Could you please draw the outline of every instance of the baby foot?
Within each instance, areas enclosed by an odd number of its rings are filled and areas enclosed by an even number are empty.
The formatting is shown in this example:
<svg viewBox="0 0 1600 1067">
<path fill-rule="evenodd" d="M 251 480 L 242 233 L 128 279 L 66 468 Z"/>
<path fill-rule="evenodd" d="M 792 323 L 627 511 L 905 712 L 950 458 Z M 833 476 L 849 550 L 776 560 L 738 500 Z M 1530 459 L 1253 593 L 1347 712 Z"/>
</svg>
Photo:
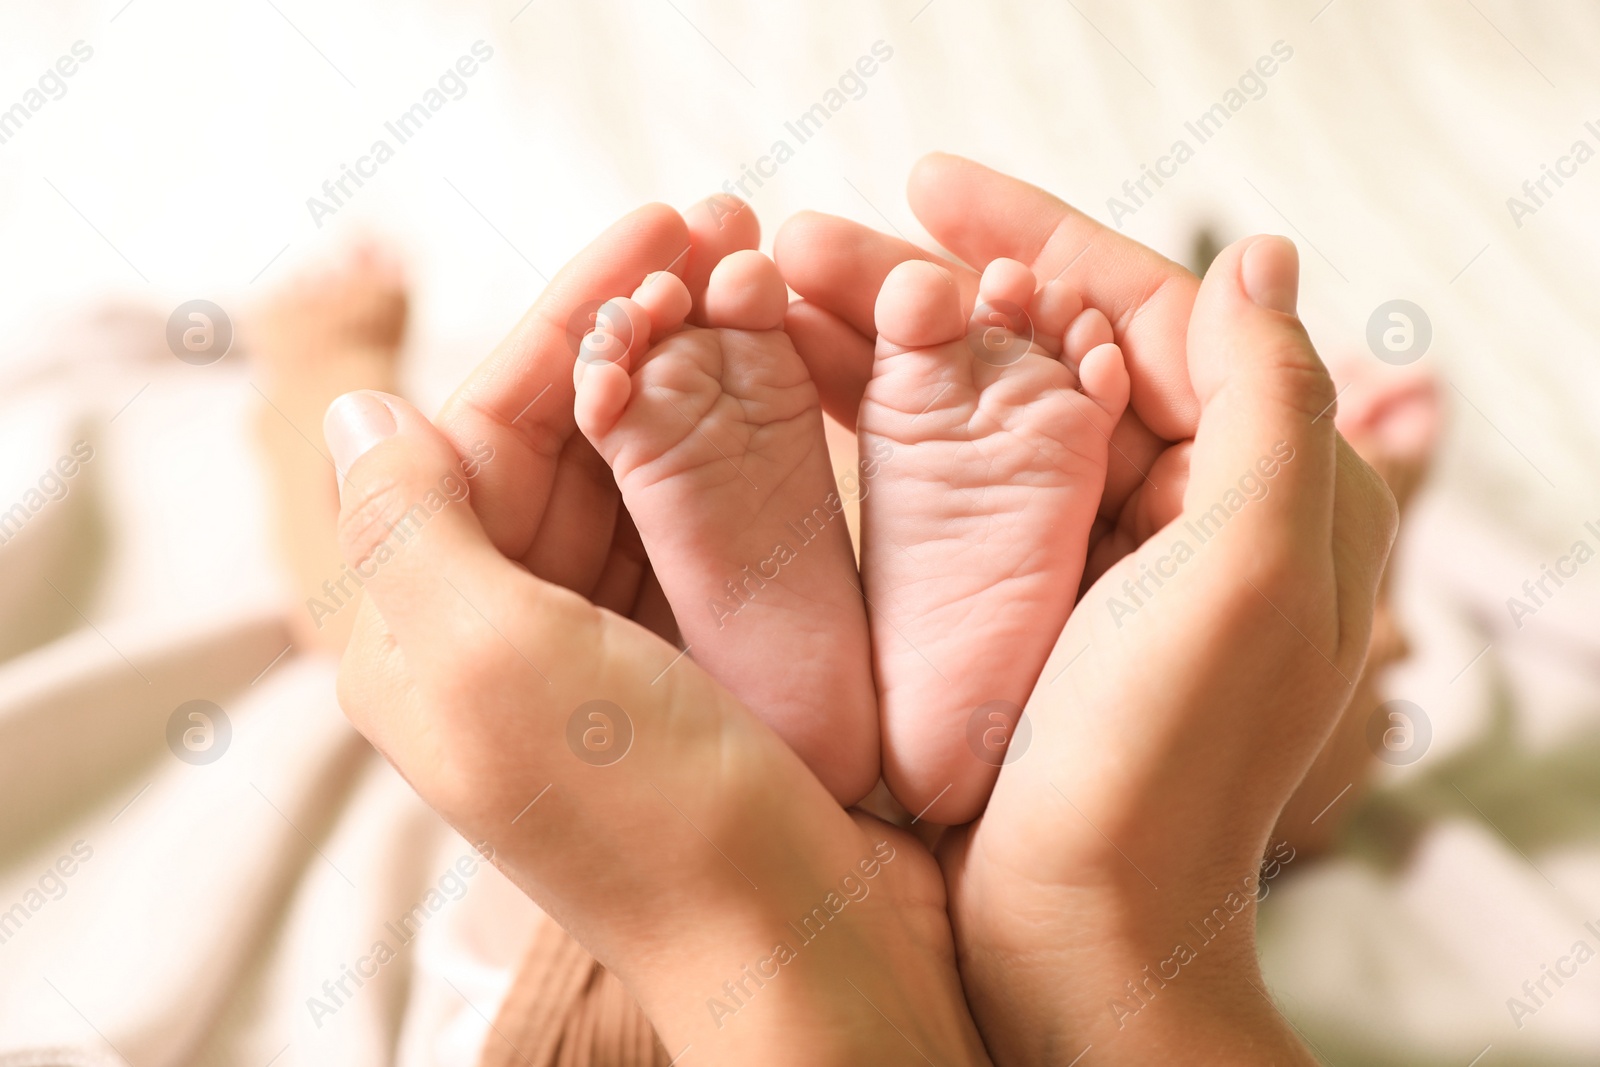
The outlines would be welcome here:
<svg viewBox="0 0 1600 1067">
<path fill-rule="evenodd" d="M 290 617 L 296 645 L 339 653 L 345 647 L 355 615 L 355 598 L 335 536 L 339 506 L 336 476 L 323 435 L 323 416 L 334 397 L 356 389 L 395 391 L 399 348 L 406 324 L 408 296 L 399 258 L 370 239 L 342 252 L 337 258 L 298 275 L 271 296 L 248 321 L 253 377 L 264 399 L 257 412 L 256 429 L 272 490 L 278 547 L 297 588 L 299 604 Z M 330 596 L 326 582 L 343 583 Z"/>
<path fill-rule="evenodd" d="M 742 251 L 726 257 L 711 274 L 704 299 L 705 328 L 684 327 L 692 300 L 681 279 L 664 272 L 648 277 L 631 299 L 615 299 L 602 309 L 575 366 L 577 424 L 610 466 L 693 657 L 784 738 L 842 804 L 854 803 L 872 788 L 878 773 L 876 709 L 867 649 L 868 636 L 851 543 L 827 452 L 818 394 L 782 326 L 788 294 L 773 262 L 755 251 Z"/>
<path fill-rule="evenodd" d="M 1090 529 L 1103 491 L 1110 435 L 1129 398 L 1129 379 L 1108 320 L 1062 281 L 1052 281 L 1036 292 L 1034 274 L 1015 260 L 995 260 L 981 276 L 978 309 L 969 321 L 953 278 L 938 266 L 919 261 L 904 262 L 889 274 L 876 301 L 877 352 L 857 422 L 862 452 L 878 461 L 876 482 L 864 496 L 862 574 L 874 625 L 871 629 L 881 708 L 885 779 L 902 805 L 934 823 L 964 823 L 979 815 L 999 770 L 1003 748 L 1078 595 Z"/>
</svg>

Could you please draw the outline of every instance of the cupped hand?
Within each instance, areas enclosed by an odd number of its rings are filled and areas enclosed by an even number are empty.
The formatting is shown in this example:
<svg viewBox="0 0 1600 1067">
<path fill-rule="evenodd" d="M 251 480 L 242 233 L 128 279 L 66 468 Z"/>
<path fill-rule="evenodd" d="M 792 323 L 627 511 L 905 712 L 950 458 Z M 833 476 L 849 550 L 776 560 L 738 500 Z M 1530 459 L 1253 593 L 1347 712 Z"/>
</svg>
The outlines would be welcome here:
<svg viewBox="0 0 1600 1067">
<path fill-rule="evenodd" d="M 583 508 L 607 483 L 574 443 L 567 406 L 520 426 L 541 366 L 552 391 L 571 373 L 562 306 L 536 309 L 532 345 L 511 346 L 475 377 L 452 408 L 451 447 L 399 401 L 382 401 L 397 426 L 349 472 L 345 538 L 352 557 L 369 556 L 407 504 L 454 470 L 465 443 L 493 432 L 515 465 L 489 466 L 473 484 L 474 513 L 446 506 L 377 573 L 340 686 L 349 712 L 425 796 L 469 836 L 490 840 L 510 873 L 632 986 L 669 1044 L 702 1042 L 713 1056 L 845 1062 L 983 1056 L 955 983 L 943 887 L 925 852 L 880 823 L 841 812 L 787 750 L 671 647 L 595 606 L 602 602 L 647 619 L 648 565 Z M 1392 521 L 1385 491 L 1309 409 L 1332 393 L 1293 316 L 1273 310 L 1292 289 L 1269 241 L 1265 307 L 1242 300 L 1245 251 L 1200 306 L 1190 353 L 1141 322 L 1183 327 L 1194 298 L 1183 271 L 1113 235 L 1087 235 L 1125 291 L 1091 296 L 1122 328 L 1146 410 L 1116 432 L 1123 454 L 1147 457 L 1145 474 L 1121 475 L 1098 552 L 1109 573 L 1070 622 L 1030 708 L 1034 745 L 1004 770 L 988 815 L 940 845 L 964 980 L 991 1049 L 1002 1062 L 1067 1062 L 1089 1043 L 1136 1063 L 1162 1051 L 1230 1061 L 1300 1054 L 1256 986 L 1246 900 L 1271 820 L 1339 708 L 1338 687 L 1313 672 L 1354 670 Z M 565 741 L 567 725 L 588 700 L 605 700 L 628 716 L 638 747 L 610 768 L 589 767 Z M 847 320 L 797 308 L 790 320 L 836 413 L 848 405 L 851 350 L 844 335 L 830 356 L 814 342 Z M 1210 515 L 1215 493 L 1230 517 L 1178 571 L 1151 533 L 1184 510 L 1199 521 Z M 992 197 L 989 214 L 1045 248 L 1061 242 L 1028 211 L 1080 222 L 1025 185 L 1021 197 Z M 1164 979 L 1178 953 L 1164 942 L 1207 920 L 1211 903 L 1243 918 Z M 1084 610 L 1121 581 L 1144 582 L 1146 562 L 1166 583 L 1130 616 Z M 1237 482 L 1282 441 L 1296 452 L 1274 470 L 1268 492 L 1235 512 L 1228 491 L 1258 495 Z M 860 233 L 870 330 L 871 274 L 908 248 Z M 1205 408 L 1186 496 L 1184 426 L 1185 402 Z M 790 939 L 809 914 L 826 929 L 782 961 L 765 939 Z M 640 255 L 595 293 L 626 291 L 657 264 Z M 536 810 L 561 795 L 552 824 L 521 828 Z M 505 553 L 581 595 L 570 594 L 507 563 Z M 736 1015 L 713 1006 L 719 975 Z M 601 551 L 574 551 L 599 526 Z M 783 976 L 755 985 L 746 967 Z M 897 860 L 863 867 L 885 846 Z M 1030 261 L 1022 244 L 994 251 Z M 1082 641 L 1104 647 L 1078 661 Z"/>
<path fill-rule="evenodd" d="M 717 196 L 697 204 L 682 215 L 664 204 L 645 205 L 616 222 L 558 274 L 507 337 L 448 400 L 435 421 L 462 457 L 490 456 L 474 479 L 474 508 L 495 548 L 540 577 L 574 591 L 671 637 L 676 628 L 608 467 L 574 424 L 572 368 L 580 343 L 603 302 L 633 292 L 648 274 L 669 269 L 683 278 L 698 306 L 713 267 L 730 252 L 756 247 L 760 227 L 752 210 L 734 198 Z"/>
<path fill-rule="evenodd" d="M 1106 1062 L 1142 1063 L 1159 1054 L 1196 1062 L 1297 1062 L 1305 1056 L 1259 981 L 1254 952 L 1254 909 L 1266 879 L 1294 855 L 1268 841 L 1276 819 L 1337 722 L 1366 653 L 1377 584 L 1395 527 L 1389 492 L 1338 436 L 1328 416 L 1334 389 L 1294 313 L 1297 263 L 1293 246 L 1279 237 L 1244 240 L 1221 254 L 1201 287 L 1188 333 L 1189 366 L 1202 409 L 1181 514 L 1101 576 L 1072 615 L 1029 703 L 1032 745 L 1004 768 L 983 819 L 945 843 L 952 911 L 969 997 L 999 1062 L 1044 1063 L 1092 1044 Z M 1017 983 L 1018 968 L 1041 975 L 1038 983 Z"/>
<path fill-rule="evenodd" d="M 1274 820 L 1335 724 L 1365 657 L 1375 590 L 1396 522 L 1389 492 L 1333 430 L 1334 388 L 1294 313 L 1299 270 L 1292 244 L 1273 237 L 1242 241 L 1217 259 L 1203 285 L 1176 265 L 1091 221 L 1042 191 L 963 160 L 935 155 L 912 174 L 911 203 L 934 237 L 969 263 L 949 265 L 965 286 L 992 257 L 1029 262 L 1043 279 L 1061 271 L 1114 321 L 1134 382 L 1133 407 L 1118 430 L 1089 588 L 1064 630 L 1026 712 L 1032 738 L 1016 735 L 984 817 L 939 842 L 968 999 L 997 1063 L 1069 1063 L 1093 1046 L 1096 1062 L 1299 1062 L 1307 1055 L 1271 1004 L 1254 965 L 1254 907 L 1263 885 L 1293 854 L 1266 853 Z M 897 263 L 925 252 L 843 220 L 810 215 L 789 223 L 778 240 L 779 265 L 806 302 L 792 307 L 789 326 L 838 418 L 850 419 L 870 362 L 871 310 L 879 283 Z"/>
<path fill-rule="evenodd" d="M 963 999 L 938 866 L 914 838 L 867 816 L 845 812 L 780 739 L 653 629 L 671 634 L 670 617 L 616 503 L 609 475 L 572 427 L 570 322 L 591 302 L 634 289 L 649 271 L 672 267 L 687 231 L 671 210 L 651 207 L 620 222 L 558 276 L 513 337 L 463 386 L 435 428 L 401 399 L 377 393 L 346 394 L 330 408 L 326 432 L 341 471 L 341 546 L 368 590 L 340 676 L 340 699 L 349 717 L 430 804 L 469 839 L 491 844 L 496 863 L 634 992 L 672 1056 L 693 1050 L 694 1062 L 859 1063 L 988 1062 Z M 689 230 L 690 285 L 702 286 L 718 253 L 754 241 L 753 216 L 742 232 Z"/>
</svg>

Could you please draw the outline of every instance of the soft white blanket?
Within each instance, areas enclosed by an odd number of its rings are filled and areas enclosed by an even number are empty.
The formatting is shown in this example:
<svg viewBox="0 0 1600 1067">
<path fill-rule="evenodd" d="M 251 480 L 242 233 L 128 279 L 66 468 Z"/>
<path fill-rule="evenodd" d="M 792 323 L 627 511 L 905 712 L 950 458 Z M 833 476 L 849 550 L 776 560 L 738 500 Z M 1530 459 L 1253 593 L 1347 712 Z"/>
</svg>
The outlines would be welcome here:
<svg viewBox="0 0 1600 1067">
<path fill-rule="evenodd" d="M 1587 162 L 1528 213 L 1507 204 L 1585 141 L 1600 149 L 1590 84 L 1599 14 L 1575 0 L 1535 8 L 1500 0 L 1013 4 L 827 2 L 777 13 L 717 2 L 502 5 L 468 13 L 443 4 L 247 5 L 108 3 L 0 13 L 5 70 L 42 70 L 81 37 L 96 49 L 68 89 L 0 149 L 0 323 L 10 331 L 0 401 L 0 510 L 24 501 L 28 518 L 1 550 L 0 710 L 0 1063 L 470 1062 L 534 912 L 487 869 L 440 888 L 468 847 L 425 811 L 338 718 L 329 665 L 287 654 L 255 465 L 240 428 L 254 394 L 236 357 L 208 369 L 177 364 L 159 342 L 165 310 L 200 293 L 237 308 L 323 242 L 375 224 L 413 250 L 422 294 L 407 386 L 429 406 L 506 327 L 558 264 L 608 219 L 647 197 L 682 203 L 740 177 L 879 40 L 894 55 L 768 178 L 745 187 L 768 226 L 800 207 L 820 207 L 919 237 L 899 192 L 910 161 L 930 147 L 962 151 L 1041 182 L 1179 259 L 1202 222 L 1228 237 L 1268 228 L 1301 242 L 1307 319 L 1326 354 L 1364 357 L 1367 316 L 1383 301 L 1405 297 L 1427 310 L 1435 335 L 1424 363 L 1444 378 L 1452 416 L 1435 479 L 1406 535 L 1400 589 L 1417 657 L 1388 687 L 1429 715 L 1434 740 L 1421 762 L 1385 773 L 1340 858 L 1288 869 L 1261 917 L 1267 977 L 1285 1012 L 1329 1059 L 1340 1063 L 1600 1062 L 1600 957 L 1600 861 L 1600 565 L 1584 565 L 1518 626 L 1506 604 L 1581 540 L 1600 550 L 1600 443 L 1595 171 Z M 319 230 L 305 202 L 478 39 L 496 50 L 463 96 Z M 225 709 L 232 740 L 214 764 L 183 763 L 165 740 L 177 706 L 200 698 Z M 433 889 L 445 900 L 410 941 L 327 1014 L 328 990 Z M 1187 128 L 1280 41 L 1294 53 L 1202 144 Z M 1194 153 L 1135 209 L 1125 188 L 1187 137 Z M 85 327 L 80 309 L 110 289 L 157 312 Z M 81 440 L 94 450 L 59 490 L 44 475 Z"/>
<path fill-rule="evenodd" d="M 135 319 L 92 335 L 101 364 L 97 384 L 68 370 L 14 390 L 0 421 L 29 433 L 7 450 L 6 499 L 31 504 L 41 476 L 64 454 L 89 456 L 69 479 L 47 480 L 42 504 L 0 549 L 1 639 L 12 649 L 43 643 L 0 669 L 0 1063 L 370 1063 L 473 1063 L 536 910 L 429 811 L 342 718 L 332 692 L 336 663 L 294 653 L 280 611 L 240 575 L 272 576 L 261 543 L 254 460 L 236 430 L 252 393 L 237 368 L 190 395 L 175 369 L 129 351 Z M 168 507 L 146 465 L 179 465 L 178 485 L 218 477 L 210 508 Z M 126 588 L 146 609 L 106 620 L 118 583 L 104 578 L 130 544 L 154 547 Z M 175 407 L 189 411 L 187 448 L 167 437 Z M 148 393 L 107 422 L 142 378 Z M 184 603 L 184 585 L 207 592 L 203 610 Z"/>
</svg>

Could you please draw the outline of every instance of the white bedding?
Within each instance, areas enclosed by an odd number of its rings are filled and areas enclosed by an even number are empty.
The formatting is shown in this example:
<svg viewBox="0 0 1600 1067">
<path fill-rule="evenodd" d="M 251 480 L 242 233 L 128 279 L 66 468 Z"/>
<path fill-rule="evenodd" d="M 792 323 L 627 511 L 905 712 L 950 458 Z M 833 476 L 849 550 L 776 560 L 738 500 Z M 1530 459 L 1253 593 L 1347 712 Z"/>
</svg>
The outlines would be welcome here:
<svg viewBox="0 0 1600 1067">
<path fill-rule="evenodd" d="M 1424 364 L 1445 378 L 1451 415 L 1436 474 L 1402 545 L 1400 593 L 1417 655 L 1388 688 L 1426 709 L 1435 735 L 1424 760 L 1383 774 L 1340 855 L 1277 882 L 1261 917 L 1266 973 L 1283 1009 L 1331 1061 L 1348 1063 L 1593 1063 L 1600 1059 L 1600 959 L 1516 1020 L 1507 1004 L 1600 924 L 1600 565 L 1583 568 L 1518 629 L 1505 603 L 1600 520 L 1600 303 L 1595 302 L 1599 164 L 1583 166 L 1518 226 L 1506 204 L 1600 119 L 1591 81 L 1599 16 L 1590 5 L 1428 2 L 998 5 L 833 2 L 762 15 L 728 0 L 561 5 L 519 0 L 469 12 L 441 4 L 237 5 L 115 0 L 0 12 L 0 107 L 81 39 L 95 54 L 0 153 L 0 486 L 6 509 L 80 439 L 95 455 L 0 551 L 0 653 L 0 696 L 0 909 L 12 908 L 78 840 L 94 851 L 0 948 L 0 1063 L 113 1062 L 111 1045 L 134 1063 L 471 1062 L 517 942 L 474 935 L 484 924 L 536 921 L 493 873 L 470 880 L 465 896 L 319 1030 L 306 1001 L 466 850 L 344 726 L 332 699 L 331 665 L 288 654 L 257 469 L 244 430 L 254 393 L 237 354 L 208 369 L 178 363 L 159 341 L 166 312 L 198 295 L 236 311 L 324 244 L 376 227 L 410 250 L 420 294 L 405 380 L 427 410 L 437 403 L 571 252 L 614 216 L 646 198 L 684 204 L 751 166 L 879 40 L 893 56 L 751 196 L 767 227 L 807 206 L 920 236 L 900 194 L 907 167 L 928 148 L 965 152 L 1049 186 L 1097 216 L 1279 40 L 1294 51 L 1253 99 L 1124 222 L 1127 233 L 1183 259 L 1195 227 L 1286 232 L 1301 244 L 1306 317 L 1325 353 L 1363 357 L 1371 309 L 1398 296 L 1423 306 L 1435 330 Z M 304 203 L 480 39 L 495 53 L 449 105 L 319 230 Z M 162 740 L 176 703 L 199 696 L 225 705 L 235 730 L 232 752 L 209 767 L 180 763 Z M 113 296 L 130 308 L 97 325 L 82 320 Z"/>
</svg>

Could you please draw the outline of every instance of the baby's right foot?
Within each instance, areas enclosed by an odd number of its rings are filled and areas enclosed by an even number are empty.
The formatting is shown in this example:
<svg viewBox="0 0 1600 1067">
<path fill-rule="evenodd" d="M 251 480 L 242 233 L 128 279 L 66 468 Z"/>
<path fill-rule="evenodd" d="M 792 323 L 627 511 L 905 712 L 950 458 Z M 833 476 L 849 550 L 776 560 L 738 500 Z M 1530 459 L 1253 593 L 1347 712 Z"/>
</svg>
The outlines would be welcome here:
<svg viewBox="0 0 1600 1067">
<path fill-rule="evenodd" d="M 650 276 L 631 299 L 611 301 L 585 340 L 576 367 L 575 421 L 611 467 L 692 656 L 790 744 L 840 803 L 852 804 L 869 792 L 878 776 L 878 727 L 868 653 L 868 635 L 851 544 L 829 460 L 817 391 L 782 326 L 788 293 L 773 263 L 757 252 L 728 255 L 711 273 L 703 303 L 707 328 L 684 327 L 691 299 L 682 281 L 667 272 Z"/>
<path fill-rule="evenodd" d="M 981 277 L 978 313 L 968 320 L 952 277 L 922 260 L 902 263 L 886 279 L 876 302 L 877 354 L 857 421 L 862 453 L 877 460 L 875 483 L 863 499 L 863 577 L 869 602 L 882 718 L 885 780 L 904 807 L 935 823 L 970 822 L 985 805 L 1010 734 L 1077 597 L 1090 531 L 1104 487 L 1110 435 L 1129 399 L 1129 379 L 1108 321 L 1062 281 L 1051 281 L 1036 293 L 1034 274 L 1019 262 L 997 259 Z"/>
</svg>

